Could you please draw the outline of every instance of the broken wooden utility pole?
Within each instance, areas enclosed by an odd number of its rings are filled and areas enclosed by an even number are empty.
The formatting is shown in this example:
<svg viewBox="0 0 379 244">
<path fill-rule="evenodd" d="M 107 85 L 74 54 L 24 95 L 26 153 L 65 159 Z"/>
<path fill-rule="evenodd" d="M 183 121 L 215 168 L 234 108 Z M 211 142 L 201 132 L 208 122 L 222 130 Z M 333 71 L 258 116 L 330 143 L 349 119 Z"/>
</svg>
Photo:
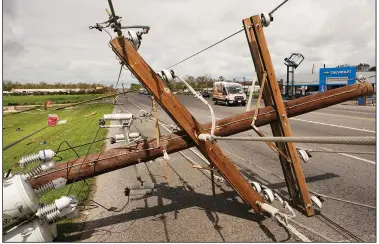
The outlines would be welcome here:
<svg viewBox="0 0 379 244">
<path fill-rule="evenodd" d="M 57 164 L 55 170 L 38 175 L 30 181 L 33 188 L 37 188 L 48 183 L 57 178 L 61 177 L 68 179 L 67 184 L 71 184 L 74 180 L 79 181 L 143 162 L 147 162 L 163 156 L 163 148 L 166 148 L 167 153 L 170 154 L 193 147 L 195 144 L 183 130 L 175 133 L 160 137 L 160 143 L 161 147 L 157 147 L 156 139 L 151 140 L 139 143 L 137 146 L 127 147 L 121 147 L 104 151 L 100 153 L 91 154 L 86 157 L 83 163 L 84 157 Z M 339 88 L 325 92 L 285 102 L 284 104 L 288 118 L 293 117 L 320 109 L 371 94 L 373 92 L 373 88 L 371 84 L 367 82 Z M 217 126 L 215 132 L 215 136 L 229 136 L 253 129 L 251 126 L 255 110 L 237 115 L 217 121 Z M 270 106 L 260 109 L 255 124 L 258 127 L 266 125 L 271 123 L 277 119 L 277 115 L 274 109 Z M 211 123 L 201 125 L 205 131 L 210 131 Z"/>
<path fill-rule="evenodd" d="M 202 141 L 198 139 L 198 135 L 203 134 L 205 131 L 202 125 L 196 120 L 179 100 L 174 96 L 169 88 L 161 78 L 151 68 L 139 54 L 131 42 L 127 39 L 123 37 L 119 37 L 112 40 L 110 44 L 113 50 L 116 54 L 125 64 L 137 79 L 152 93 L 156 100 L 171 118 L 181 129 L 187 133 L 201 153 L 206 157 L 211 164 L 217 167 L 219 171 L 241 197 L 245 201 L 255 210 L 253 211 L 260 213 L 263 209 L 256 203 L 264 203 L 265 201 L 262 196 L 258 194 L 243 176 L 237 168 L 228 157 L 226 157 L 217 143 L 206 141 Z M 124 48 L 121 44 L 120 43 L 124 44 Z"/>
<path fill-rule="evenodd" d="M 292 136 L 292 132 L 290 126 L 288 118 L 277 81 L 274 69 L 266 41 L 260 16 L 257 15 L 250 18 L 244 19 L 243 22 L 251 54 L 253 60 L 259 83 L 263 91 L 263 98 L 266 106 L 274 106 L 278 120 L 274 121 L 270 124 L 273 136 L 282 137 L 288 137 Z M 294 144 L 289 142 L 285 143 L 276 143 L 277 147 L 290 158 L 290 162 L 280 154 L 279 157 L 287 186 L 293 205 L 298 206 L 303 208 L 308 216 L 314 215 L 314 212 L 304 176 L 300 163 L 300 159 Z M 268 83 L 265 87 L 264 81 Z"/>
</svg>

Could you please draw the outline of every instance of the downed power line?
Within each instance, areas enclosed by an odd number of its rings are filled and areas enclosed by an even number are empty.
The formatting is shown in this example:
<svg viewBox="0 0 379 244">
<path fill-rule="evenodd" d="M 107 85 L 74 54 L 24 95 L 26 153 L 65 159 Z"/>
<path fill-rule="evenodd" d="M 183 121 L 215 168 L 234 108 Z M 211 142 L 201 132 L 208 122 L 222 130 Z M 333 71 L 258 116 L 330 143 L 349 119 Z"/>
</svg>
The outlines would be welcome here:
<svg viewBox="0 0 379 244">
<path fill-rule="evenodd" d="M 126 167 L 142 162 L 149 161 L 163 156 L 162 148 L 166 148 L 167 153 L 174 153 L 194 146 L 193 142 L 183 130 L 175 133 L 160 137 L 161 147 L 156 147 L 156 141 L 155 139 L 139 143 L 135 146 L 123 147 L 107 150 L 101 153 L 90 154 L 84 162 L 79 176 L 76 180 L 81 180 Z M 367 83 L 362 83 L 335 89 L 322 93 L 289 101 L 285 103 L 288 117 L 292 117 L 326 107 L 331 106 L 358 97 L 371 94 L 373 90 L 372 84 Z M 217 121 L 215 133 L 216 136 L 227 136 L 250 130 L 254 110 Z M 31 180 L 31 185 L 35 188 L 47 183 L 52 179 L 62 177 L 67 177 L 67 184 L 70 184 L 76 175 L 76 170 L 74 169 L 66 176 L 66 165 L 74 168 L 80 165 L 82 159 L 71 160 L 66 163 L 57 165 L 56 170 L 38 176 Z M 260 126 L 269 124 L 277 119 L 276 111 L 271 107 L 260 108 L 255 125 Z M 204 131 L 210 131 L 212 124 L 203 124 Z"/>
</svg>

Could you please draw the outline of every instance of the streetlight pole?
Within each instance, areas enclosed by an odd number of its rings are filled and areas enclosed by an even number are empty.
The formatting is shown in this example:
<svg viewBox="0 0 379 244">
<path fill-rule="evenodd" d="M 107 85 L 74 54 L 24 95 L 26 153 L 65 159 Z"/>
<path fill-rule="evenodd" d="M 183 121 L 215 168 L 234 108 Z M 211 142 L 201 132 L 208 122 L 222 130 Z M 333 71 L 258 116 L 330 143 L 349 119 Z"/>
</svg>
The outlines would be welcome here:
<svg viewBox="0 0 379 244">
<path fill-rule="evenodd" d="M 246 93 L 245 86 L 245 77 L 243 77 L 243 87 L 244 93 Z"/>
<path fill-rule="evenodd" d="M 285 63 L 284 63 L 287 67 L 287 79 L 286 94 L 287 100 L 291 95 L 291 99 L 294 99 L 295 92 L 294 79 L 294 73 L 295 69 L 299 66 L 304 59 L 304 57 L 302 54 L 298 53 L 292 53 L 290 56 L 290 57 L 284 59 Z M 289 74 L 292 73 L 291 78 L 291 93 L 288 91 L 290 91 L 289 84 Z"/>
</svg>

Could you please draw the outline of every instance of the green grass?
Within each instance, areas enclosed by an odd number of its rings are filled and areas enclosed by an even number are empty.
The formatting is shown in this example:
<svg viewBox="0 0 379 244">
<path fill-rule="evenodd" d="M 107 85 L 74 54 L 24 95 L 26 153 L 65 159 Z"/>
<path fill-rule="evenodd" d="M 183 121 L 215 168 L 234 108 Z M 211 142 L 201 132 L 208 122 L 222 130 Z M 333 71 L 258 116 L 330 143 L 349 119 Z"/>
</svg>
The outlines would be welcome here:
<svg viewBox="0 0 379 244">
<path fill-rule="evenodd" d="M 3 96 L 3 106 L 7 106 L 28 105 L 43 105 L 45 101 L 51 101 L 54 103 L 52 104 L 60 103 L 58 104 L 65 103 L 71 103 L 78 102 L 95 98 L 102 96 L 104 94 L 84 94 L 80 95 L 38 95 L 8 96 Z"/>
<path fill-rule="evenodd" d="M 98 120 L 106 113 L 111 113 L 113 109 L 112 104 L 98 104 L 94 105 L 84 105 L 76 107 L 71 110 L 65 110 L 50 112 L 36 110 L 26 113 L 9 115 L 3 118 L 3 147 L 34 132 L 35 131 L 46 126 L 49 113 L 58 114 L 59 118 L 66 120 L 67 118 L 67 123 L 47 128 L 43 130 L 3 152 L 3 172 L 14 166 L 22 156 L 38 152 L 43 149 L 50 149 L 56 151 L 60 143 L 65 140 L 73 146 L 92 142 L 98 129 Z M 52 203 L 55 199 L 67 194 L 71 184 L 60 189 L 51 191 L 45 194 L 40 198 L 40 202 L 47 203 Z M 70 194 L 77 196 L 80 203 L 90 192 L 91 187 L 85 186 L 83 182 L 74 183 Z M 98 152 L 104 150 L 106 141 L 94 143 L 89 153 Z M 76 158 L 75 154 L 70 150 L 57 154 L 65 161 Z M 80 156 L 84 156 L 90 145 L 75 149 Z M 107 133 L 107 129 L 100 129 L 97 139 L 101 139 L 106 137 Z M 90 179 L 86 181 L 91 185 L 94 180 Z M 61 150 L 69 147 L 65 144 L 63 144 Z M 39 163 L 35 163 L 27 167 L 29 169 Z M 46 141 L 45 145 L 40 144 L 42 140 Z M 17 128 L 22 128 L 22 131 L 16 131 Z M 97 114 L 90 115 L 93 111 Z M 78 197 L 79 191 L 82 191 Z"/>
</svg>

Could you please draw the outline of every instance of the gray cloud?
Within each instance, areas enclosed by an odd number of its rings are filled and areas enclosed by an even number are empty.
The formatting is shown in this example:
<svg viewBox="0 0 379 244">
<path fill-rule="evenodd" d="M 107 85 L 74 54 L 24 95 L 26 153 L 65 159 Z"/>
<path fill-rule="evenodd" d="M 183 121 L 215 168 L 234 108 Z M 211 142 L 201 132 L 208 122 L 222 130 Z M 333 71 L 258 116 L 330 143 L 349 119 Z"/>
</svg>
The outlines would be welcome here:
<svg viewBox="0 0 379 244">
<path fill-rule="evenodd" d="M 4 0 L 3 3 L 3 14 L 6 14 L 12 16 L 15 14 L 15 1 L 11 0 Z"/>
<path fill-rule="evenodd" d="M 81 0 L 52 1 L 44 0 L 25 1 L 17 0 L 4 0 L 4 8 L 3 37 L 4 61 L 3 78 L 22 81 L 75 82 L 81 81 L 114 84 L 117 78 L 119 66 L 114 54 L 108 46 L 109 37 L 106 33 L 88 29 L 89 25 L 106 20 L 107 1 Z M 366 62 L 374 66 L 375 60 L 375 0 L 291 0 L 274 14 L 274 21 L 265 33 L 271 55 L 278 78 L 285 78 L 286 69 L 283 63 L 284 58 L 294 52 L 299 52 L 305 55 L 305 60 L 297 70 L 297 77 L 310 72 L 313 64 L 319 69 L 324 63 L 329 67 L 344 63 L 354 64 Z M 241 0 L 227 1 L 210 0 L 206 1 L 194 0 L 148 0 L 136 1 L 112 0 L 117 14 L 123 17 L 123 25 L 142 24 L 151 26 L 149 34 L 144 36 L 139 52 L 156 71 L 163 69 L 242 28 L 242 19 L 265 11 L 269 11 L 282 1 Z M 182 75 L 202 75 L 206 72 L 214 77 L 222 76 L 232 79 L 252 79 L 254 70 L 244 32 L 230 39 L 186 62 L 175 67 L 175 73 Z M 124 71 L 120 81 L 129 84 L 135 81 L 128 71 Z"/>
</svg>

